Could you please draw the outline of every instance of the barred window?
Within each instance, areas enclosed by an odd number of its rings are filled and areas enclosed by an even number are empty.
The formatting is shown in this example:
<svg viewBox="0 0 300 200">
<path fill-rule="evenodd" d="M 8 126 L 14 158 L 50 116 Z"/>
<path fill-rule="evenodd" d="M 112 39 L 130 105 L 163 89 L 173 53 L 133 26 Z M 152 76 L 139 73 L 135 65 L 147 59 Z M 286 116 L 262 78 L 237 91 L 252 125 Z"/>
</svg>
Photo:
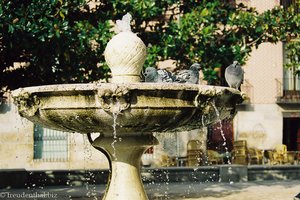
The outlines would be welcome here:
<svg viewBox="0 0 300 200">
<path fill-rule="evenodd" d="M 37 162 L 37 160 L 48 162 L 61 162 L 68 161 L 69 155 L 69 149 L 68 134 L 64 132 L 48 129 L 43 127 L 39 125 L 34 125 L 34 158 Z"/>
</svg>

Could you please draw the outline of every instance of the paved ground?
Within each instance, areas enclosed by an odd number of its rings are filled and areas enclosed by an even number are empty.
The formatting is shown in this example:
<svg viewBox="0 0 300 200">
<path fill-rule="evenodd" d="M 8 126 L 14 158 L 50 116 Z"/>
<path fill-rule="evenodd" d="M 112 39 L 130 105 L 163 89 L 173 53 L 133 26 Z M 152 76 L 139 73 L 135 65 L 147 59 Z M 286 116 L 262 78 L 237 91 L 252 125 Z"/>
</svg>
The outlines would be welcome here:
<svg viewBox="0 0 300 200">
<path fill-rule="evenodd" d="M 300 192 L 300 180 L 292 180 L 288 181 L 267 181 L 255 182 L 233 183 L 172 183 L 168 184 L 164 183 L 156 184 L 146 184 L 145 186 L 150 200 L 163 200 L 167 199 L 172 200 L 293 200 L 296 195 Z M 100 199 L 105 189 L 105 185 L 87 185 L 89 186 L 65 187 L 50 187 L 31 189 L 10 189 L 0 190 L 0 199 L 10 200 L 19 199 L 24 199 L 29 200 L 33 199 L 42 200 L 51 200 L 55 199 L 60 200 L 65 200 L 69 199 L 78 200 L 92 200 Z"/>
<path fill-rule="evenodd" d="M 300 193 L 300 180 L 296 181 L 282 181 L 278 182 L 272 181 L 254 182 L 240 183 L 215 183 L 195 184 L 191 184 L 183 186 L 179 185 L 171 185 L 168 191 L 169 193 L 169 199 L 180 200 L 178 199 L 191 200 L 293 200 L 294 196 Z M 151 199 L 168 199 L 166 198 L 159 198 L 155 197 Z"/>
</svg>

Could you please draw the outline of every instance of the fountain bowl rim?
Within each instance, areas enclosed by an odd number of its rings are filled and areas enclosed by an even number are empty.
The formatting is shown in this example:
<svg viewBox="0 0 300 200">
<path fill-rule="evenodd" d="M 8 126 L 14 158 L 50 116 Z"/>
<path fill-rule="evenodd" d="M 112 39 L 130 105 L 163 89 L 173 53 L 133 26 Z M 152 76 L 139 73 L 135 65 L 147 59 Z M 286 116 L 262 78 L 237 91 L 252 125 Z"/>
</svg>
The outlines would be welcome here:
<svg viewBox="0 0 300 200">
<path fill-rule="evenodd" d="M 16 97 L 25 92 L 34 93 L 49 93 L 53 92 L 82 91 L 90 91 L 95 90 L 108 89 L 113 87 L 117 88 L 120 87 L 124 87 L 130 90 L 162 90 L 160 91 L 167 90 L 178 90 L 178 91 L 182 90 L 189 91 L 187 90 L 196 91 L 200 91 L 201 89 L 206 90 L 217 90 L 215 91 L 227 90 L 232 93 L 237 94 L 242 93 L 236 89 L 223 86 L 206 85 L 194 84 L 170 83 L 148 83 L 140 82 L 138 83 L 82 83 L 60 84 L 44 85 L 36 86 L 22 87 L 11 91 L 12 97 Z"/>
</svg>

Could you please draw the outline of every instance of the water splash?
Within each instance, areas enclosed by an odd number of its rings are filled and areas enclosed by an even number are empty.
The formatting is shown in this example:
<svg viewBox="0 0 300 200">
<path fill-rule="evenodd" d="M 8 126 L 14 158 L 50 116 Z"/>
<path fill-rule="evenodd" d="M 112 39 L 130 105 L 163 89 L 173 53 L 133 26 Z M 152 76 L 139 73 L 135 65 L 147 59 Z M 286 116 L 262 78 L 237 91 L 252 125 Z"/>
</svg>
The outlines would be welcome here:
<svg viewBox="0 0 300 200">
<path fill-rule="evenodd" d="M 120 138 L 118 138 L 117 133 L 117 118 L 120 112 L 121 111 L 119 111 L 111 113 L 113 114 L 113 126 L 112 124 L 113 130 L 113 142 L 111 144 L 112 149 L 113 147 L 113 151 L 112 155 L 115 161 L 116 159 L 117 161 L 116 150 L 115 145 L 117 142 L 122 140 L 120 136 Z"/>
<path fill-rule="evenodd" d="M 95 199 L 93 200 L 97 200 L 96 184 L 95 176 L 94 172 L 93 172 L 90 170 L 88 170 L 87 176 L 86 181 L 87 179 L 87 186 L 86 184 L 87 193 L 86 195 L 90 198 Z"/>
<path fill-rule="evenodd" d="M 211 101 L 213 102 L 211 103 L 213 108 L 215 111 L 217 118 L 217 122 L 219 125 L 220 133 L 223 140 L 224 141 L 222 145 L 223 146 L 225 150 L 225 154 L 227 159 L 228 164 L 231 164 L 229 153 L 229 150 L 228 150 L 226 138 L 223 130 L 223 126 L 222 121 L 220 117 L 220 113 L 215 104 L 215 101 Z"/>
<path fill-rule="evenodd" d="M 92 152 L 90 143 L 88 141 L 87 135 L 83 134 L 84 148 L 84 169 L 86 173 L 85 174 L 85 186 L 87 191 L 86 196 L 93 199 L 97 200 L 96 194 L 97 196 L 96 189 L 96 182 L 94 173 L 91 170 L 91 169 L 86 166 L 87 163 L 87 166 L 90 161 L 91 163 L 92 157 Z"/>
<path fill-rule="evenodd" d="M 202 114 L 201 118 L 202 132 L 205 133 L 206 131 L 205 122 L 205 118 L 204 120 L 205 116 L 203 115 Z M 204 165 L 208 165 L 209 163 L 209 158 L 207 152 L 204 157 Z M 206 148 L 207 150 L 207 145 Z"/>
<path fill-rule="evenodd" d="M 167 176 L 165 176 L 166 180 L 165 184 L 164 199 L 169 199 L 169 184 L 170 180 L 169 176 L 169 172 L 167 169 L 165 172 L 164 170 L 164 174 Z"/>
</svg>

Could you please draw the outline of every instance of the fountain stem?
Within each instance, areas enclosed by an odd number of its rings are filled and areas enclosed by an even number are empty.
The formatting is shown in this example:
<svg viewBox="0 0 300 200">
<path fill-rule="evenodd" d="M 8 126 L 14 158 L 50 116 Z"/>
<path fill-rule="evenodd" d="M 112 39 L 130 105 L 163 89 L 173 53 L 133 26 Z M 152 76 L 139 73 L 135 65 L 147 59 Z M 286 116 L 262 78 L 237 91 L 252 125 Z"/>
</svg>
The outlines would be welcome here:
<svg viewBox="0 0 300 200">
<path fill-rule="evenodd" d="M 154 145 L 158 144 L 157 139 L 151 135 L 145 135 L 141 136 L 133 136 L 123 137 L 121 141 L 115 142 L 113 148 L 111 143 L 115 141 L 113 137 L 99 137 L 94 141 L 92 145 L 96 147 L 100 147 L 104 149 L 109 154 L 111 162 L 111 179 L 108 187 L 104 196 L 103 200 L 121 200 L 125 199 L 136 200 L 148 200 L 146 193 L 144 189 L 140 174 L 141 158 L 142 155 L 146 149 Z"/>
</svg>

